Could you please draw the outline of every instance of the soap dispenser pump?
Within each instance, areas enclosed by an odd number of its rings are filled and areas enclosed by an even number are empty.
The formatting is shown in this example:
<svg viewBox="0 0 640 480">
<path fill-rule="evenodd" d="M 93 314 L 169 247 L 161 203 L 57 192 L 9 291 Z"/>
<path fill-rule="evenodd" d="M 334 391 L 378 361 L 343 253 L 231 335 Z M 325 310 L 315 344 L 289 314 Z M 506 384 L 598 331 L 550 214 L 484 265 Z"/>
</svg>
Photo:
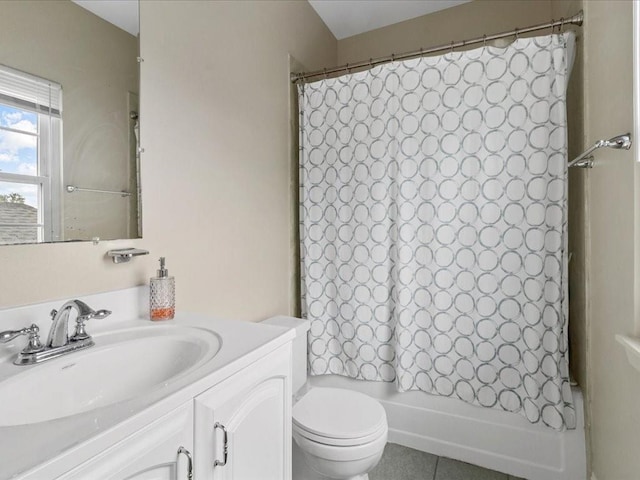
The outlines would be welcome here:
<svg viewBox="0 0 640 480">
<path fill-rule="evenodd" d="M 175 315 L 175 281 L 174 277 L 169 276 L 168 271 L 165 267 L 165 257 L 160 257 L 160 268 L 157 272 L 157 276 L 150 279 L 150 316 L 151 320 L 162 320 L 173 319 Z"/>
</svg>

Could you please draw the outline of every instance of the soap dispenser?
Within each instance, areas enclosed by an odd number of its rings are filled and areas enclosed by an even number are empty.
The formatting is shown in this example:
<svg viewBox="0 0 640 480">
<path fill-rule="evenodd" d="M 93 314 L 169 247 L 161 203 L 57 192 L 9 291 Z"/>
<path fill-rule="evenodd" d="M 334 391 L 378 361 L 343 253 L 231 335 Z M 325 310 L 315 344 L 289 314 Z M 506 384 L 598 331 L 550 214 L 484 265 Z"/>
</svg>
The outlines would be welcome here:
<svg viewBox="0 0 640 480">
<path fill-rule="evenodd" d="M 150 278 L 150 317 L 152 321 L 173 319 L 175 314 L 175 278 L 168 275 L 168 271 L 165 267 L 165 258 L 160 256 L 160 268 L 157 272 L 157 277 Z"/>
</svg>

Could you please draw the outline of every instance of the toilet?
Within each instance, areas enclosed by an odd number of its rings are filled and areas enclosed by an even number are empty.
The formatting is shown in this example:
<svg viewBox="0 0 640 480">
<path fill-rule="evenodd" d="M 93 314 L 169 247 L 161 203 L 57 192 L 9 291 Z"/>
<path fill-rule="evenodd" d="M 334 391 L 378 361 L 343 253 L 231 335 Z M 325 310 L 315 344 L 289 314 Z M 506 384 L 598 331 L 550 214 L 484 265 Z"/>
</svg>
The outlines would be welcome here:
<svg viewBox="0 0 640 480">
<path fill-rule="evenodd" d="M 292 415 L 293 455 L 293 480 L 328 480 L 333 479 L 356 480 L 368 480 L 368 472 L 374 468 L 380 460 L 387 440 L 388 428 L 385 410 L 379 402 L 364 394 L 346 389 L 309 387 L 307 383 L 307 333 L 309 329 L 309 321 L 290 317 L 279 316 L 268 319 L 264 323 L 283 327 L 296 329 L 296 337 L 293 342 L 293 397 L 294 401 Z"/>
</svg>

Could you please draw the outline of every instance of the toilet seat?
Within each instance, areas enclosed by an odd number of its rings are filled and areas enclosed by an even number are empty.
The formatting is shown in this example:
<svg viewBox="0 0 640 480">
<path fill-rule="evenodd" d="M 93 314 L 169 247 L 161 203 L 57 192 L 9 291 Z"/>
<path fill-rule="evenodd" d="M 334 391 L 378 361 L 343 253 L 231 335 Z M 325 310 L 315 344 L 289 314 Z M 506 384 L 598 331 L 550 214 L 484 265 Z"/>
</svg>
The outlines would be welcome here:
<svg viewBox="0 0 640 480">
<path fill-rule="evenodd" d="M 342 446 L 346 447 L 353 446 L 358 446 L 374 442 L 382 436 L 386 434 L 388 429 L 385 425 L 381 426 L 378 430 L 369 435 L 363 437 L 348 439 L 337 439 L 332 437 L 317 435 L 307 431 L 293 424 L 293 433 L 310 441 L 329 446 Z"/>
<path fill-rule="evenodd" d="M 312 389 L 295 404 L 293 410 L 293 429 L 294 433 L 310 441 L 330 446 L 357 446 L 375 442 L 387 434 L 387 421 L 384 409 L 377 401 L 363 394 L 349 390 L 332 388 L 316 388 Z"/>
</svg>

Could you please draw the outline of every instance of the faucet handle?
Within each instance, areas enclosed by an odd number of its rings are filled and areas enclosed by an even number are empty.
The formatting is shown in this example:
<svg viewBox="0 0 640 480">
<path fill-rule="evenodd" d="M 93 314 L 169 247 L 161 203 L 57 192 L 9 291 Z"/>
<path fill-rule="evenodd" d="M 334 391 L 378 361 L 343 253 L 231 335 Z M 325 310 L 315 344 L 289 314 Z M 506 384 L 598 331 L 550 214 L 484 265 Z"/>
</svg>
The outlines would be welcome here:
<svg viewBox="0 0 640 480">
<path fill-rule="evenodd" d="M 58 312 L 56 309 L 52 309 L 50 313 L 51 318 L 52 322 L 55 318 Z"/>
<path fill-rule="evenodd" d="M 41 351 L 45 348 L 40 341 L 39 334 L 39 328 L 36 324 L 32 324 L 28 329 L 29 341 L 26 347 L 22 351 L 22 353 L 33 353 Z"/>
<path fill-rule="evenodd" d="M 28 345 L 23 349 L 23 353 L 31 353 L 40 351 L 44 348 L 39 338 L 39 328 L 35 323 L 30 326 L 20 330 L 0 332 L 0 343 L 6 343 L 22 335 L 29 335 L 29 340 Z"/>
<path fill-rule="evenodd" d="M 26 334 L 25 329 L 21 329 L 23 330 L 19 330 L 11 331 L 12 330 L 4 331 L 0 332 L 0 343 L 7 343 L 16 338 L 19 336 Z"/>
<path fill-rule="evenodd" d="M 13 330 L 4 331 L 0 332 L 0 343 L 7 343 L 12 340 L 22 335 L 38 335 L 39 328 L 34 323 L 30 326 L 19 330 Z"/>
<path fill-rule="evenodd" d="M 97 319 L 103 319 L 107 317 L 112 314 L 112 311 L 103 309 L 96 311 L 92 318 Z"/>
<path fill-rule="evenodd" d="M 70 337 L 70 341 L 79 341 L 89 339 L 90 335 L 87 334 L 85 328 L 85 322 L 91 319 L 103 319 L 111 315 L 111 311 L 102 309 L 95 312 L 93 310 L 91 314 L 78 316 L 76 319 L 76 325 L 74 334 Z"/>
</svg>

